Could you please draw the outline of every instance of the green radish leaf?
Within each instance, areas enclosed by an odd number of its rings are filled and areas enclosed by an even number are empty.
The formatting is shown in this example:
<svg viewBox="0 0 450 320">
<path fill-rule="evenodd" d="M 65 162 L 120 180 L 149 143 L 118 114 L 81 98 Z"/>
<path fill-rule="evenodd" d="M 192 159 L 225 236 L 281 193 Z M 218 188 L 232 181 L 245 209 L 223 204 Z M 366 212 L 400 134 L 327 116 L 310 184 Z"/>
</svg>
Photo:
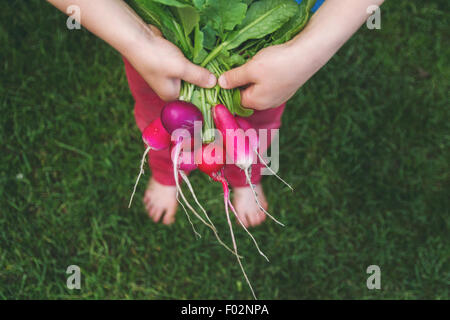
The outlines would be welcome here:
<svg viewBox="0 0 450 320">
<path fill-rule="evenodd" d="M 192 7 L 183 7 L 181 8 L 177 8 L 177 13 L 179 17 L 185 33 L 186 38 L 193 30 L 194 30 L 195 26 L 199 23 L 200 17 L 197 11 Z"/>
<path fill-rule="evenodd" d="M 247 15 L 242 23 L 238 28 L 240 29 L 232 33 L 224 44 L 225 48 L 229 50 L 237 47 L 244 42 L 250 39 L 260 39 L 272 33 L 280 28 L 291 18 L 298 12 L 298 5 L 295 1 L 289 0 L 261 0 L 263 1 L 254 2 L 249 9 Z"/>
<path fill-rule="evenodd" d="M 204 48 L 211 50 L 214 49 L 215 46 L 217 41 L 217 35 L 216 31 L 212 28 L 210 24 L 207 24 L 202 30 L 202 31 L 204 35 L 204 45 L 203 43 Z"/>
<path fill-rule="evenodd" d="M 228 51 L 223 51 L 219 57 L 218 55 L 219 62 L 225 66 L 225 70 L 227 71 L 235 67 L 241 66 L 241 65 L 245 64 L 246 60 L 242 55 L 235 53 L 232 54 Z"/>
<path fill-rule="evenodd" d="M 201 96 L 199 91 L 197 90 L 195 90 L 193 94 L 190 102 L 196 106 L 200 109 L 200 108 L 202 104 Z"/>
<path fill-rule="evenodd" d="M 200 10 L 204 9 L 205 3 L 206 0 L 192 0 L 192 1 L 194 5 L 194 7 L 195 7 Z"/>
<path fill-rule="evenodd" d="M 190 1 L 174 0 L 153 0 L 151 1 L 156 2 L 167 6 L 178 7 L 176 8 L 190 7 L 191 5 Z"/>
<path fill-rule="evenodd" d="M 204 35 L 202 31 L 200 29 L 198 23 L 195 28 L 194 39 L 194 47 L 193 58 L 193 62 L 197 64 L 201 63 L 207 55 L 207 52 L 203 49 Z"/>
<path fill-rule="evenodd" d="M 310 13 L 310 9 L 315 2 L 315 0 L 306 0 L 301 3 L 298 7 L 298 13 L 294 16 L 284 25 L 271 36 L 272 41 L 266 45 L 275 45 L 287 42 L 296 36 L 305 26 L 308 21 Z"/>
<path fill-rule="evenodd" d="M 229 31 L 234 29 L 236 25 L 240 24 L 244 20 L 247 9 L 247 5 L 239 0 L 206 0 L 205 8 L 202 13 L 204 14 L 211 23 L 212 27 L 216 30 L 222 35 L 225 31 Z"/>
<path fill-rule="evenodd" d="M 172 14 L 168 10 L 164 10 L 163 6 L 156 3 L 152 0 L 133 0 L 129 3 L 143 19 L 145 22 L 153 25 L 160 29 L 164 35 L 166 39 L 174 43 L 175 44 L 179 45 L 182 40 L 178 35 L 177 29 L 174 23 L 175 19 Z"/>
<path fill-rule="evenodd" d="M 253 115 L 254 111 L 253 109 L 249 109 L 245 108 L 241 105 L 241 96 L 240 91 L 239 89 L 235 89 L 233 95 L 233 100 L 234 110 L 237 115 L 243 117 L 248 117 L 252 115 Z"/>
</svg>

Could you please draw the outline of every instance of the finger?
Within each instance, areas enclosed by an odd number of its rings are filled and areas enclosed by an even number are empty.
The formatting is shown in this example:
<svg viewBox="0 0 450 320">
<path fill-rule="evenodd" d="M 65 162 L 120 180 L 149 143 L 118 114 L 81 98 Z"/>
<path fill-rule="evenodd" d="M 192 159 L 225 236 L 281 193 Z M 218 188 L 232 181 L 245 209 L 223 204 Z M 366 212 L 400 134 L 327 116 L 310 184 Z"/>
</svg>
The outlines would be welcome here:
<svg viewBox="0 0 450 320">
<path fill-rule="evenodd" d="M 267 89 L 263 88 L 260 84 L 254 84 L 245 89 L 241 91 L 241 102 L 244 107 L 256 110 L 265 110 L 273 107 L 270 100 L 266 98 Z"/>
<path fill-rule="evenodd" d="M 186 63 L 184 65 L 183 70 L 181 70 L 180 78 L 188 82 L 204 88 L 211 88 L 216 85 L 217 81 L 216 77 L 208 70 L 192 63 L 186 59 Z"/>
<path fill-rule="evenodd" d="M 176 100 L 179 96 L 180 88 L 180 80 L 178 79 L 172 79 L 168 78 L 170 79 L 165 79 L 157 81 L 152 87 L 153 89 L 162 100 L 167 102 L 168 101 L 172 101 Z"/>
<path fill-rule="evenodd" d="M 252 73 L 249 69 L 249 64 L 242 65 L 244 66 L 236 68 L 224 73 L 219 79 L 219 84 L 222 88 L 227 89 L 231 89 L 243 86 L 251 83 L 255 80 L 252 75 Z"/>
<path fill-rule="evenodd" d="M 255 93 L 256 85 L 252 85 L 247 88 L 241 91 L 241 102 L 242 106 L 247 107 L 245 108 L 257 109 L 257 101 L 255 101 Z"/>
</svg>

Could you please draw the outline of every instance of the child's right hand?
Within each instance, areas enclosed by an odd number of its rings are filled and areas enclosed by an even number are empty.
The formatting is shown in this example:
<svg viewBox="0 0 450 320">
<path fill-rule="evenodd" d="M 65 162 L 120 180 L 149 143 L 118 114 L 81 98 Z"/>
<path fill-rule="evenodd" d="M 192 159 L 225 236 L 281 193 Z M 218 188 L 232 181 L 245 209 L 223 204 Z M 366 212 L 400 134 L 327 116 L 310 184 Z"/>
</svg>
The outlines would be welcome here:
<svg viewBox="0 0 450 320">
<path fill-rule="evenodd" d="M 178 98 L 182 80 L 207 88 L 214 87 L 217 81 L 216 77 L 206 69 L 195 65 L 185 58 L 181 51 L 173 44 L 163 38 L 160 31 L 154 27 L 146 25 L 138 15 L 122 0 L 47 0 L 63 12 L 68 13 L 67 9 L 71 6 L 77 6 L 81 14 L 80 18 L 83 26 L 108 43 L 123 55 L 134 67 L 154 90 L 163 100 L 174 100 Z"/>
<path fill-rule="evenodd" d="M 138 42 L 139 44 L 125 52 L 125 56 L 162 100 L 169 101 L 178 99 L 182 80 L 186 81 L 205 88 L 211 88 L 215 86 L 217 81 L 216 77 L 206 69 L 196 65 L 189 61 L 175 45 L 163 38 L 161 32 L 155 27 L 150 25 L 148 30 L 144 32 L 144 36 L 142 41 Z"/>
</svg>

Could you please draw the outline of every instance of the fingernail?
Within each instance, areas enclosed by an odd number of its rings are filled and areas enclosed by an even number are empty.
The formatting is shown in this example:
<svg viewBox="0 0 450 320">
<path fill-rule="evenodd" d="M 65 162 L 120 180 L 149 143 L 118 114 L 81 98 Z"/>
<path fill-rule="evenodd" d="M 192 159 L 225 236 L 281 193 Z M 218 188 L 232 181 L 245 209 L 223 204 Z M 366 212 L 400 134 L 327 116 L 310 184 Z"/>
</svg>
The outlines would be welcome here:
<svg viewBox="0 0 450 320">
<path fill-rule="evenodd" d="M 227 87 L 227 83 L 226 78 L 223 74 L 219 79 L 219 84 L 222 88 L 226 88 Z"/>
<path fill-rule="evenodd" d="M 208 81 L 209 88 L 210 87 L 212 87 L 216 85 L 216 81 L 217 81 L 216 77 L 212 74 L 210 74 Z"/>
</svg>

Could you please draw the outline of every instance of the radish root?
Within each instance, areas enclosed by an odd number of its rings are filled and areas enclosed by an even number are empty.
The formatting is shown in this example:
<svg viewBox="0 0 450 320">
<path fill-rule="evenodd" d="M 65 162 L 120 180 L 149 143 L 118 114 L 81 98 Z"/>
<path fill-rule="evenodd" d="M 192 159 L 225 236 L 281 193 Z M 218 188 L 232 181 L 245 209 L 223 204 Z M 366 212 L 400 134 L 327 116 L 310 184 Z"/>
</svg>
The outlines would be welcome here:
<svg viewBox="0 0 450 320">
<path fill-rule="evenodd" d="M 258 150 L 254 150 L 257 155 L 259 159 L 272 174 L 274 175 L 288 187 L 292 190 L 290 191 L 294 191 L 293 187 L 284 180 L 274 171 L 270 168 L 267 163 L 263 158 L 257 151 Z"/>
<path fill-rule="evenodd" d="M 232 211 L 237 219 L 241 225 L 251 238 L 253 241 L 259 253 L 269 262 L 270 262 L 266 255 L 261 251 L 258 244 L 256 240 L 250 232 L 245 226 L 239 217 L 230 199 L 228 199 L 228 203 Z"/>
<path fill-rule="evenodd" d="M 210 219 L 209 216 L 206 211 L 200 203 L 188 178 L 184 172 L 183 171 L 179 171 L 179 173 L 182 178 L 185 182 L 189 189 L 193 198 L 196 203 L 200 208 L 204 214 L 211 225 L 215 227 L 213 223 Z M 217 229 L 214 228 L 213 231 L 219 243 L 223 246 L 230 252 L 235 255 L 237 255 L 237 253 L 235 252 L 224 243 L 219 236 L 218 233 Z M 239 256 L 237 257 L 241 258 L 243 257 Z"/>
<path fill-rule="evenodd" d="M 257 300 L 257 298 L 243 266 L 241 260 L 238 255 L 238 251 L 236 242 L 230 217 L 229 210 L 229 189 L 227 181 L 222 176 L 216 175 L 212 178 L 216 181 L 221 182 L 224 192 L 224 202 L 226 214 L 231 236 L 234 249 L 236 253 L 237 260 L 238 262 L 245 279 L 250 289 L 255 300 Z"/>
<path fill-rule="evenodd" d="M 180 155 L 181 149 L 181 139 L 178 139 L 177 143 L 175 147 L 175 152 L 173 162 L 173 172 L 177 190 L 177 199 L 180 204 L 184 207 L 178 196 L 178 194 L 181 195 L 181 196 L 183 200 L 186 205 L 195 216 L 203 223 L 210 228 L 216 233 L 217 232 L 216 228 L 212 225 L 206 222 L 190 204 L 186 198 L 180 186 L 178 176 L 179 173 L 178 168 L 178 159 Z"/>
<path fill-rule="evenodd" d="M 147 155 L 151 149 L 151 148 L 152 147 L 148 146 L 145 151 L 142 158 L 140 167 L 140 171 L 134 186 L 133 190 L 129 203 L 128 208 L 130 208 L 136 191 L 137 186 L 141 177 L 144 173 L 144 168 L 145 160 Z"/>
<path fill-rule="evenodd" d="M 246 179 L 252 191 L 256 202 L 261 210 L 274 221 L 280 225 L 284 227 L 285 225 L 272 216 L 268 211 L 263 208 L 259 200 L 255 189 L 253 184 L 252 184 L 250 175 L 247 168 L 244 170 L 246 177 Z"/>
<path fill-rule="evenodd" d="M 196 237 L 201 238 L 201 236 L 196 230 L 193 223 L 192 222 L 190 218 L 190 216 L 187 211 L 184 205 L 179 199 L 179 194 L 177 190 L 176 197 L 177 201 L 179 202 L 183 209 L 186 215 L 188 220 L 192 227 L 193 231 L 196 236 Z"/>
</svg>

